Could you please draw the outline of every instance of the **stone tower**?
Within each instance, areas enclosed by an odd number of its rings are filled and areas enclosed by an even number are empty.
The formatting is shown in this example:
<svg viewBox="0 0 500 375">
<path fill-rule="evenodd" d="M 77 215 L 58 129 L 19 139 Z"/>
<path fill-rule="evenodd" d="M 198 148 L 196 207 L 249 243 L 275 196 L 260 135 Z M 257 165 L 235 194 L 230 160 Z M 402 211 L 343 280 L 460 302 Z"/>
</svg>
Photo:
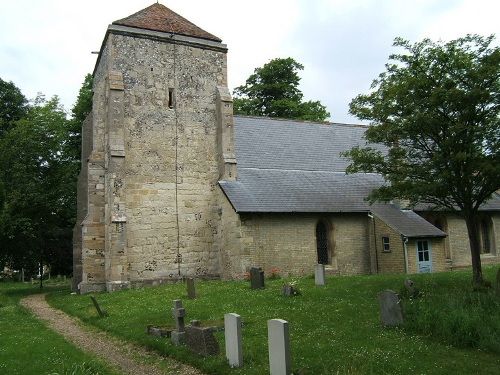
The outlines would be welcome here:
<svg viewBox="0 0 500 375">
<path fill-rule="evenodd" d="M 221 272 L 221 193 L 216 183 L 221 179 L 234 179 L 236 173 L 234 153 L 232 103 L 227 84 L 227 49 L 220 39 L 204 31 L 164 6 L 155 4 L 126 18 L 114 22 L 108 27 L 94 71 L 93 111 L 83 124 L 82 168 L 78 188 L 78 217 L 74 233 L 74 289 L 83 293 L 102 290 L 112 291 L 133 285 L 152 284 L 185 277 L 218 277 Z"/>
</svg>

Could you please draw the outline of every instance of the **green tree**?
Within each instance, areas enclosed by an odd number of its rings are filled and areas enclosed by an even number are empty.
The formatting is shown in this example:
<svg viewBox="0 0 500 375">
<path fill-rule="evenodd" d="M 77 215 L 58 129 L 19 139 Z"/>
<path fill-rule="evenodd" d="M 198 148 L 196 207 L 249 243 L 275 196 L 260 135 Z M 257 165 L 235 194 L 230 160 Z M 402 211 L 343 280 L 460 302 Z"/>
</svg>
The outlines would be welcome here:
<svg viewBox="0 0 500 375">
<path fill-rule="evenodd" d="M 69 154 L 66 146 L 70 129 L 66 114 L 57 97 L 47 100 L 42 96 L 38 96 L 28 108 L 27 115 L 15 122 L 14 126 L 0 139 L 0 180 L 4 183 L 5 200 L 4 209 L 2 213 L 3 231 L 0 238 L 2 259 L 15 268 L 25 268 L 33 272 L 42 255 L 48 264 L 54 266 L 63 256 L 68 254 L 71 261 L 71 230 L 74 224 L 76 213 L 74 157 Z"/>
<path fill-rule="evenodd" d="M 428 40 L 413 44 L 400 38 L 395 38 L 394 47 L 402 48 L 404 52 L 389 56 L 395 63 L 386 65 L 386 70 L 373 83 L 369 94 L 356 96 L 350 104 L 350 113 L 361 119 L 372 121 L 365 135 L 367 142 L 386 145 L 390 152 L 384 152 L 374 147 L 357 147 L 343 154 L 353 160 L 347 172 L 373 172 L 381 174 L 386 180 L 387 184 L 373 191 L 369 197 L 370 202 L 387 201 L 398 198 L 409 200 L 411 204 L 424 203 L 436 208 L 454 211 L 465 219 L 469 238 L 474 283 L 483 283 L 478 232 L 478 210 L 500 186 L 500 48 L 492 47 L 493 35 L 486 38 L 475 35 L 468 36 L 445 43 Z"/>
<path fill-rule="evenodd" d="M 27 100 L 18 88 L 11 82 L 6 82 L 0 78 L 0 139 L 5 132 L 9 129 L 15 121 L 20 119 L 26 114 L 27 108 Z"/>
<path fill-rule="evenodd" d="M 300 64 L 291 58 L 278 58 L 273 60 L 261 67 L 255 69 L 253 74 L 246 80 L 246 84 L 235 88 L 233 92 L 234 97 L 233 102 L 234 114 L 276 117 L 295 119 L 314 121 L 324 121 L 330 116 L 325 107 L 318 101 L 314 101 L 302 102 L 303 96 L 302 92 L 298 89 L 300 78 L 296 72 L 305 68 Z"/>
<path fill-rule="evenodd" d="M 91 112 L 92 111 L 93 87 L 93 77 L 91 74 L 87 74 L 81 87 L 76 101 L 71 111 L 72 115 L 70 122 L 70 136 L 68 146 L 74 154 L 75 158 L 79 163 L 81 156 L 81 147 L 82 123 Z"/>
</svg>

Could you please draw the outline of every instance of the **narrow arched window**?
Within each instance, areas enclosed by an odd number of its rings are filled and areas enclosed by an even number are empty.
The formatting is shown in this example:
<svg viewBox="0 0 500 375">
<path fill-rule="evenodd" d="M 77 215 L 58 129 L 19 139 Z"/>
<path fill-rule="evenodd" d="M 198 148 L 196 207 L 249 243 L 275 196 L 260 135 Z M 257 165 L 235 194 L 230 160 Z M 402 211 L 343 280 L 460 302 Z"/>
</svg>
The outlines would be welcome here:
<svg viewBox="0 0 500 375">
<path fill-rule="evenodd" d="M 328 236 L 326 224 L 322 222 L 319 222 L 316 227 L 317 254 L 318 264 L 329 264 L 328 257 Z"/>
<path fill-rule="evenodd" d="M 490 254 L 492 249 L 491 250 L 490 231 L 490 224 L 488 220 L 486 219 L 482 219 L 480 223 L 481 248 L 483 254 Z"/>
</svg>

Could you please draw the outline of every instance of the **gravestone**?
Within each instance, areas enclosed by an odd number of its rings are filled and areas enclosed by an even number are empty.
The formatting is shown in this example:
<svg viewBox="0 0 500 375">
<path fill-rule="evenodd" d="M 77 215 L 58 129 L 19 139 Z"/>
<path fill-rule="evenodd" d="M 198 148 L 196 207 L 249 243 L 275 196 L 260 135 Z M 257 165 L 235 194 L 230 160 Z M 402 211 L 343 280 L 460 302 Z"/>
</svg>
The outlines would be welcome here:
<svg viewBox="0 0 500 375">
<path fill-rule="evenodd" d="M 253 266 L 252 268 L 251 266 L 250 273 L 251 289 L 257 289 L 264 288 L 264 272 L 262 268 Z"/>
<path fill-rule="evenodd" d="M 238 314 L 230 313 L 224 315 L 225 340 L 226 356 L 228 362 L 231 367 L 241 367 L 243 363 L 242 345 L 241 318 Z"/>
<path fill-rule="evenodd" d="M 173 302 L 172 315 L 175 319 L 176 323 L 176 330 L 171 332 L 171 340 L 174 345 L 181 345 L 185 343 L 185 336 L 186 336 L 184 320 L 185 310 L 182 306 L 182 300 L 174 300 Z"/>
<path fill-rule="evenodd" d="M 186 340 L 186 344 L 191 351 L 197 354 L 204 356 L 216 355 L 219 354 L 220 350 L 219 346 L 216 340 L 211 327 L 201 328 L 198 320 L 192 320 L 190 325 L 185 326 Z"/>
<path fill-rule="evenodd" d="M 289 331 L 288 322 L 280 319 L 268 320 L 268 345 L 269 353 L 270 375 L 291 375 L 291 362 L 289 338 Z"/>
<path fill-rule="evenodd" d="M 187 287 L 188 299 L 195 299 L 196 297 L 195 289 L 194 280 L 193 278 L 188 278 L 187 281 Z"/>
<path fill-rule="evenodd" d="M 419 293 L 418 289 L 414 286 L 413 280 L 406 278 L 404 281 L 404 287 L 410 297 L 417 297 Z"/>
<path fill-rule="evenodd" d="M 395 293 L 396 292 L 389 290 L 379 293 L 380 321 L 382 326 L 387 327 L 391 327 L 401 325 L 403 324 L 403 317 L 401 301 L 399 294 Z"/>
<path fill-rule="evenodd" d="M 500 297 L 500 267 L 497 272 L 496 279 L 496 292 L 498 297 Z"/>
<path fill-rule="evenodd" d="M 103 318 L 104 316 L 100 307 L 97 301 L 93 295 L 90 296 L 90 297 L 98 313 L 100 318 Z"/>
<path fill-rule="evenodd" d="M 294 289 L 292 285 L 290 284 L 284 284 L 282 288 L 280 293 L 282 297 L 283 296 L 292 296 L 296 293 L 294 293 Z"/>
<path fill-rule="evenodd" d="M 317 264 L 314 266 L 315 284 L 316 285 L 325 285 L 325 268 L 324 264 Z"/>
</svg>

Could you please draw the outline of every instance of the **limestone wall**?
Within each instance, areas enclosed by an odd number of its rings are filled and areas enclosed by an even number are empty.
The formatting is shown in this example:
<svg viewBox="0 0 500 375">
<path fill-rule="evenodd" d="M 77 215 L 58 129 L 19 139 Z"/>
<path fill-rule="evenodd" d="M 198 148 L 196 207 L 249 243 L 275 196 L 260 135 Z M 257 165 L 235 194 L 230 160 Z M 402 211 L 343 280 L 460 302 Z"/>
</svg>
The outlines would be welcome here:
<svg viewBox="0 0 500 375">
<path fill-rule="evenodd" d="M 86 166 L 89 206 L 89 214 L 83 224 L 82 255 L 82 291 L 101 289 L 113 290 L 135 284 L 154 283 L 177 279 L 184 276 L 209 277 L 220 276 L 221 231 L 220 226 L 221 209 L 219 205 L 217 180 L 221 174 L 218 150 L 217 113 L 217 92 L 227 85 L 226 49 L 224 45 L 201 41 L 193 43 L 192 39 L 132 29 L 114 30 L 110 27 L 94 75 L 93 148 Z"/>
<path fill-rule="evenodd" d="M 242 247 L 240 252 L 243 265 L 261 266 L 267 274 L 273 269 L 284 275 L 308 275 L 313 273 L 313 267 L 317 263 L 316 226 L 319 220 L 328 221 L 330 229 L 328 235 L 331 254 L 331 263 L 326 267 L 341 275 L 370 273 L 370 251 L 367 233 L 369 229 L 366 214 L 332 214 L 328 215 L 314 214 L 240 214 L 241 226 L 240 231 Z"/>
</svg>

